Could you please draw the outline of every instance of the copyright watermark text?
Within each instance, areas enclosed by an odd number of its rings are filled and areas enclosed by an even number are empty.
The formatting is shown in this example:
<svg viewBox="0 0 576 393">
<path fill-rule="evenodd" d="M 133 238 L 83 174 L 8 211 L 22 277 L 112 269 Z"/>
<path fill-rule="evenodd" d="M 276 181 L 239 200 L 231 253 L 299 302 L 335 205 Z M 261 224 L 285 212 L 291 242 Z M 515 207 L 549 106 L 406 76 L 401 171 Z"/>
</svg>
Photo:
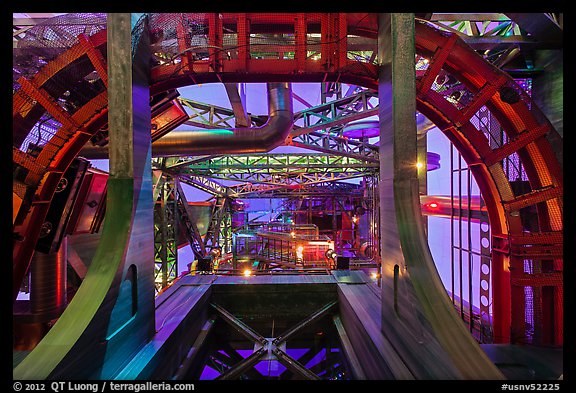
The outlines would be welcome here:
<svg viewBox="0 0 576 393">
<path fill-rule="evenodd" d="M 40 392 L 45 391 L 57 393 L 66 392 L 90 392 L 94 393 L 115 392 L 130 392 L 137 393 L 147 391 L 194 391 L 195 387 L 193 383 L 178 383 L 156 382 L 147 381 L 145 382 L 119 382 L 109 381 L 87 382 L 64 381 L 42 382 L 25 382 L 15 381 L 13 384 L 13 392 Z"/>
</svg>

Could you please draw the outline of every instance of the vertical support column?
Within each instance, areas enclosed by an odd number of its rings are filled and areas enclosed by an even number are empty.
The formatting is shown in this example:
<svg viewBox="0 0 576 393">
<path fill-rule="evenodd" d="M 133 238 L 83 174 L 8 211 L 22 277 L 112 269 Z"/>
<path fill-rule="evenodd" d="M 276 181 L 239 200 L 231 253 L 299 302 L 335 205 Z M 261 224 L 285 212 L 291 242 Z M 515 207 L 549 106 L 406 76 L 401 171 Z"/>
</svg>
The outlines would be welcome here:
<svg viewBox="0 0 576 393">
<path fill-rule="evenodd" d="M 134 36 L 130 13 L 109 13 L 107 17 L 107 53 L 109 84 L 108 93 L 108 108 L 110 173 L 107 186 L 107 210 L 99 245 L 81 286 L 58 321 L 39 344 L 13 371 L 13 379 L 68 379 L 72 376 L 77 379 L 111 379 L 155 333 L 153 269 L 153 209 L 151 167 L 151 122 L 149 80 L 150 70 L 150 48 L 147 21 L 140 25 Z M 132 44 L 133 36 L 135 40 L 134 51 Z"/>
<path fill-rule="evenodd" d="M 238 53 L 238 57 L 240 64 L 241 72 L 247 72 L 247 67 L 250 50 L 249 47 L 249 26 L 247 18 L 246 13 L 239 13 L 237 19 L 237 31 Z"/>
<path fill-rule="evenodd" d="M 107 19 L 108 30 L 109 116 L 109 136 L 110 176 L 108 182 L 108 199 L 111 210 L 107 213 L 106 222 L 115 214 L 113 206 L 121 195 L 131 201 L 130 221 L 122 224 L 129 226 L 128 237 L 123 250 L 124 255 L 119 264 L 114 283 L 107 296 L 107 301 L 99 312 L 110 315 L 105 337 L 107 349 L 104 363 L 100 371 L 101 378 L 110 378 L 124 363 L 131 353 L 135 353 L 155 332 L 154 303 L 153 264 L 153 211 L 151 153 L 150 66 L 150 42 L 147 19 L 135 25 L 130 13 L 110 13 Z M 101 242 L 92 265 L 99 256 L 100 248 L 105 248 L 106 244 Z"/>
<path fill-rule="evenodd" d="M 394 276 L 395 270 L 404 265 L 397 225 L 394 200 L 394 190 L 395 164 L 396 160 L 394 156 L 395 140 L 395 133 L 393 118 L 392 59 L 391 14 L 379 14 L 378 49 L 378 58 L 380 62 L 378 94 L 379 100 L 380 143 L 379 150 L 380 164 L 379 195 L 380 209 L 381 253 L 382 259 L 381 264 L 382 280 L 383 318 L 388 318 L 391 312 L 396 312 L 391 301 L 391 293 L 396 292 Z M 393 292 L 389 292 L 392 287 Z"/>
<path fill-rule="evenodd" d="M 491 293 L 490 289 L 491 279 L 490 230 L 489 220 L 487 212 L 482 210 L 485 206 L 484 198 L 480 198 L 480 269 L 479 273 L 480 277 L 480 304 L 479 304 L 481 320 L 480 321 L 480 343 L 493 343 L 493 335 L 490 315 L 491 315 L 490 305 Z"/>
<path fill-rule="evenodd" d="M 332 219 L 332 225 L 331 232 L 332 240 L 334 244 L 334 249 L 336 249 L 337 245 L 337 233 L 338 229 L 337 218 L 337 203 L 336 198 L 337 197 L 333 196 L 328 199 L 331 201 Z"/>
<path fill-rule="evenodd" d="M 295 42 L 296 40 L 295 58 L 297 62 L 297 67 L 299 72 L 304 72 L 305 68 L 307 52 L 306 43 L 306 13 L 298 13 L 296 17 L 295 26 Z"/>
<path fill-rule="evenodd" d="M 219 238 L 223 240 L 221 246 L 222 248 L 222 253 L 231 253 L 232 235 L 232 204 L 230 200 L 226 200 L 222 213 L 223 215 L 221 220 L 220 229 L 220 233 Z"/>
<path fill-rule="evenodd" d="M 339 13 L 337 17 L 337 59 L 338 61 L 337 68 L 344 68 L 347 63 L 347 20 L 346 13 Z"/>
<path fill-rule="evenodd" d="M 489 280 L 481 286 L 481 304 L 485 313 L 484 317 L 489 324 L 489 342 L 495 344 L 510 343 L 511 333 L 511 318 L 512 314 L 511 299 L 512 294 L 509 268 L 510 262 L 510 257 L 507 253 L 495 250 L 494 236 L 499 230 L 493 231 L 487 213 L 482 213 L 480 226 L 481 230 L 482 253 L 489 257 L 482 257 L 481 270 L 481 285 L 484 280 Z M 482 132 L 489 135 L 489 145 L 492 150 L 504 145 L 505 132 L 487 108 L 482 108 L 478 114 L 480 118 L 487 119 L 480 123 Z M 509 172 L 510 160 L 502 161 L 502 166 L 507 176 Z M 500 240 L 496 237 L 496 249 Z M 524 310 L 522 310 L 522 322 L 524 317 Z M 481 205 L 485 205 L 483 199 Z"/>
<path fill-rule="evenodd" d="M 321 62 L 325 70 L 327 71 L 331 69 L 332 64 L 330 64 L 332 57 L 330 51 L 332 47 L 331 43 L 333 39 L 333 30 L 331 27 L 332 24 L 331 13 L 323 13 L 320 18 L 321 24 Z"/>
<path fill-rule="evenodd" d="M 222 67 L 222 51 L 216 48 L 222 48 L 222 25 L 221 14 L 217 13 L 211 13 L 208 18 L 209 24 L 209 29 L 208 33 L 209 37 L 209 49 L 208 47 L 210 61 L 214 72 L 220 72 Z"/>
</svg>

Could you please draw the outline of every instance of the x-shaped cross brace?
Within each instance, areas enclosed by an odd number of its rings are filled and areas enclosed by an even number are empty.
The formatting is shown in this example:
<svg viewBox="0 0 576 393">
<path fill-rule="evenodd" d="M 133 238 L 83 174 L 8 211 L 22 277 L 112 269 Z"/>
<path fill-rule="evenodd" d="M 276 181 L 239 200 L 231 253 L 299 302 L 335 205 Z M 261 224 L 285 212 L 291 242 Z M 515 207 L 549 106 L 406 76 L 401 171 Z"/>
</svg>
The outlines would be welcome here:
<svg viewBox="0 0 576 393">
<path fill-rule="evenodd" d="M 293 372 L 297 373 L 310 380 L 320 380 L 319 376 L 309 370 L 303 365 L 295 359 L 288 355 L 281 347 L 285 342 L 311 323 L 318 320 L 328 313 L 337 302 L 335 301 L 329 303 L 280 335 L 274 338 L 265 338 L 259 334 L 250 327 L 223 308 L 217 304 L 211 303 L 211 305 L 225 321 L 240 333 L 256 344 L 257 349 L 249 356 L 221 375 L 216 379 L 236 379 L 246 371 L 255 365 L 266 355 L 271 355 Z"/>
</svg>

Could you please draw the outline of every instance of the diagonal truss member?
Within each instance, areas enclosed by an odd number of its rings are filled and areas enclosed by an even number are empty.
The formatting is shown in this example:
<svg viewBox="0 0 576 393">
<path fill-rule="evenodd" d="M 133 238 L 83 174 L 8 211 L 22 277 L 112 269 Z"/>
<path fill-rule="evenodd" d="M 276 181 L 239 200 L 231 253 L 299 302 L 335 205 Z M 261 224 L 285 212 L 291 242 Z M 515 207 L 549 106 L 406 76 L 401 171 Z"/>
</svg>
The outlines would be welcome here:
<svg viewBox="0 0 576 393">
<path fill-rule="evenodd" d="M 286 341 L 300 332 L 305 328 L 314 322 L 319 320 L 328 314 L 338 302 L 334 301 L 327 304 L 297 324 L 293 326 L 280 335 L 275 338 L 265 338 L 249 326 L 222 307 L 217 304 L 211 303 L 211 305 L 222 319 L 238 332 L 259 346 L 260 348 L 256 350 L 249 356 L 236 364 L 218 377 L 217 379 L 226 380 L 237 378 L 257 364 L 266 354 L 271 354 L 281 363 L 290 370 L 309 380 L 319 380 L 320 377 L 308 369 L 301 363 L 286 353 L 281 347 Z"/>
</svg>

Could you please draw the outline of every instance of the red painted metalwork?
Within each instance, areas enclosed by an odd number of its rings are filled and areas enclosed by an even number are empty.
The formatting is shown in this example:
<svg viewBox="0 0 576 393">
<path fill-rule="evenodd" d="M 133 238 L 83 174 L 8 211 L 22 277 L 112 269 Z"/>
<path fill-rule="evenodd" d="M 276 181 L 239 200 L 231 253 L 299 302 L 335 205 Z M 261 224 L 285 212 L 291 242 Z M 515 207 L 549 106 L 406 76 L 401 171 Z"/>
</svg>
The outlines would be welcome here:
<svg viewBox="0 0 576 393">
<path fill-rule="evenodd" d="M 440 49 L 436 50 L 432 58 L 431 63 L 427 69 L 422 77 L 418 79 L 417 84 L 417 89 L 421 95 L 428 93 L 433 83 L 436 79 L 445 63 L 458 37 L 456 35 L 452 35 Z"/>
<path fill-rule="evenodd" d="M 504 86 L 510 86 L 514 83 L 501 71 L 480 60 L 479 56 L 459 41 L 446 61 L 445 68 L 472 92 L 476 92 L 474 101 L 458 115 L 442 98 L 431 93 L 419 94 L 418 100 L 428 104 L 420 111 L 427 116 L 446 123 L 449 138 L 456 144 L 471 167 L 484 198 L 489 195 L 484 179 L 497 189 L 494 200 L 486 201 L 493 235 L 493 267 L 494 333 L 496 342 L 518 341 L 525 333 L 524 309 L 524 285 L 530 281 L 515 279 L 523 275 L 525 256 L 514 255 L 516 237 L 510 236 L 525 233 L 517 209 L 538 203 L 540 230 L 562 230 L 561 208 L 562 188 L 561 169 L 548 141 L 544 137 L 544 130 L 552 126 L 525 97 L 512 104 L 504 103 L 497 92 Z M 468 122 L 470 116 L 484 104 L 498 120 L 510 140 L 498 150 L 492 151 L 485 137 Z M 497 160 L 505 157 L 515 152 L 520 157 L 534 191 L 525 195 L 515 195 Z M 427 26 L 418 23 L 416 43 L 420 55 L 429 58 L 450 39 L 437 32 L 432 33 Z M 554 320 L 543 321 L 547 344 L 562 344 L 562 313 L 554 309 Z M 557 285 L 551 286 L 556 302 L 561 301 L 562 284 L 555 281 Z M 482 166 L 491 173 L 483 179 L 477 174 Z M 541 283 L 542 277 L 533 276 L 532 286 Z M 417 38 L 435 34 L 438 41 Z M 561 271 L 561 254 L 556 261 L 556 268 Z M 498 240 L 505 240 L 507 247 L 498 247 Z M 426 114 L 431 107 L 440 114 Z M 553 308 L 558 308 L 557 302 Z"/>
<path fill-rule="evenodd" d="M 87 54 L 96 71 L 100 77 L 106 87 L 108 87 L 107 66 L 106 60 L 102 54 L 97 48 L 98 44 L 94 37 L 88 36 L 82 33 L 78 38 Z"/>
<path fill-rule="evenodd" d="M 151 139 L 154 141 L 160 138 L 175 128 L 189 119 L 189 117 L 182 105 L 177 99 L 173 99 L 169 103 L 162 107 L 157 115 L 153 115 L 152 122 Z"/>
<path fill-rule="evenodd" d="M 81 38 L 78 43 L 57 57 L 29 80 L 23 78 L 19 80 L 21 87 L 14 95 L 19 98 L 13 101 L 13 114 L 15 122 L 19 120 L 27 105 L 34 106 L 39 105 L 63 124 L 54 137 L 46 144 L 37 158 L 14 148 L 14 164 L 28 163 L 23 167 L 32 167 L 36 170 L 28 172 L 24 181 L 28 186 L 37 188 L 32 201 L 28 201 L 30 205 L 27 215 L 20 215 L 22 221 L 15 223 L 15 229 L 20 237 L 14 241 L 13 254 L 13 301 L 16 299 L 22 280 L 28 269 L 41 228 L 49 208 L 55 190 L 63 174 L 83 146 L 107 121 L 107 93 L 103 92 L 89 101 L 72 115 L 69 114 L 60 107 L 45 89 L 46 83 L 64 69 L 74 65 L 78 58 L 87 54 L 90 59 L 98 59 L 97 53 L 106 42 L 106 31 L 102 30 L 92 36 L 89 41 Z"/>
<path fill-rule="evenodd" d="M 525 94 L 518 92 L 519 100 L 503 100 L 503 89 L 518 89 L 511 77 L 490 64 L 453 34 L 439 31 L 424 23 L 416 23 L 416 53 L 430 61 L 427 71 L 417 70 L 417 109 L 440 128 L 461 153 L 468 164 L 486 203 L 493 240 L 492 258 L 493 322 L 495 343 L 516 341 L 524 332 L 524 289 L 526 285 L 547 287 L 543 292 L 544 333 L 546 343 L 561 345 L 563 340 L 563 320 L 562 307 L 563 285 L 558 273 L 562 271 L 561 239 L 556 235 L 563 230 L 562 211 L 562 169 L 546 136 L 555 130 Z M 377 89 L 378 64 L 370 62 L 361 62 L 348 58 L 346 51 L 349 35 L 354 34 L 374 41 L 373 49 L 377 50 L 375 14 L 313 14 L 207 13 L 200 17 L 208 28 L 208 45 L 209 59 L 194 59 L 188 49 L 191 44 L 185 34 L 182 19 L 157 17 L 158 24 L 177 20 L 178 63 L 169 62 L 153 67 L 151 75 L 151 94 L 157 93 L 196 83 L 225 82 L 343 82 Z M 47 206 L 59 177 L 54 174 L 63 172 L 88 135 L 95 131 L 95 125 L 105 118 L 105 103 L 91 103 L 84 119 L 74 119 L 79 129 L 69 128 L 60 146 L 67 154 L 48 155 L 42 162 L 32 161 L 23 167 L 36 169 L 29 174 L 39 181 L 42 173 L 46 173 L 45 180 L 36 193 L 37 206 Z M 102 72 L 101 57 L 93 50 L 105 42 L 105 30 L 90 38 L 93 47 L 86 46 L 86 39 L 51 62 L 34 78 L 36 88 L 42 90 L 42 84 L 83 54 L 88 54 L 95 67 Z M 294 44 L 277 51 L 294 53 L 293 58 L 257 59 L 251 57 L 250 34 L 261 33 L 294 34 Z M 20 273 L 13 276 L 16 291 L 27 266 L 38 231 L 34 229 L 42 219 L 42 210 L 38 207 L 30 209 L 24 229 L 24 242 L 16 242 L 13 265 Z M 501 148 L 492 150 L 487 139 L 469 120 L 484 105 L 495 116 L 509 139 Z M 441 70 L 450 73 L 474 95 L 469 103 L 455 105 L 430 87 Z M 499 161 L 516 153 L 526 171 L 532 191 L 524 195 L 515 195 Z M 517 209 L 536 205 L 539 228 L 526 234 Z M 236 25 L 237 52 L 227 57 L 223 49 L 224 26 Z M 322 33 L 320 61 L 307 57 L 309 33 Z M 17 91 L 13 100 L 15 120 L 19 120 L 20 112 L 30 102 Z M 544 271 L 540 274 L 524 274 L 523 262 L 529 257 L 532 264 L 539 259 Z M 19 163 L 25 153 L 14 151 L 14 162 Z M 44 93 L 40 95 L 47 107 L 51 106 Z M 538 253 L 519 252 L 530 247 Z M 152 31 L 162 28 L 151 24 Z M 36 163 L 46 170 L 38 170 Z M 54 116 L 61 116 L 55 109 Z"/>
</svg>

